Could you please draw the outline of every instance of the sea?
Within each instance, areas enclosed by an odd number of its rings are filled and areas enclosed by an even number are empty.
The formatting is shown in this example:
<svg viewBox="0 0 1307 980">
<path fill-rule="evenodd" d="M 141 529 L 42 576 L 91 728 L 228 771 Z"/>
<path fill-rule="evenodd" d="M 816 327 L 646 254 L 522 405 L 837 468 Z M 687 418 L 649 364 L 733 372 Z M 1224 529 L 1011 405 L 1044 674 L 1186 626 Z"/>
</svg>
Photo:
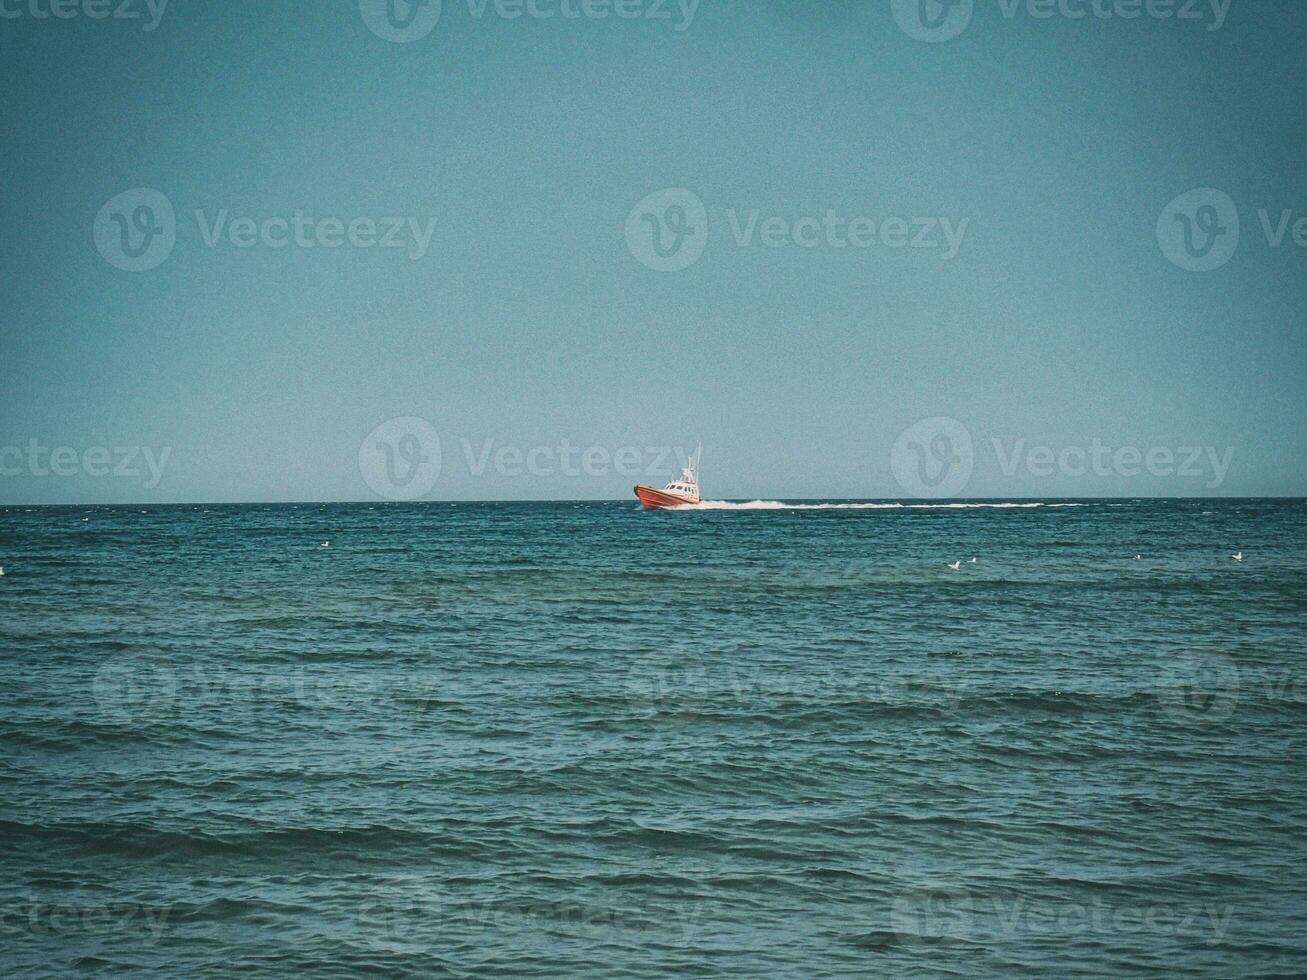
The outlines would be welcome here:
<svg viewBox="0 0 1307 980">
<path fill-rule="evenodd" d="M 0 507 L 0 976 L 180 977 L 1269 977 L 1307 974 L 1307 501 L 1241 499 L 918 502 L 735 502 L 647 514 L 633 500 L 609 502 Z"/>
</svg>

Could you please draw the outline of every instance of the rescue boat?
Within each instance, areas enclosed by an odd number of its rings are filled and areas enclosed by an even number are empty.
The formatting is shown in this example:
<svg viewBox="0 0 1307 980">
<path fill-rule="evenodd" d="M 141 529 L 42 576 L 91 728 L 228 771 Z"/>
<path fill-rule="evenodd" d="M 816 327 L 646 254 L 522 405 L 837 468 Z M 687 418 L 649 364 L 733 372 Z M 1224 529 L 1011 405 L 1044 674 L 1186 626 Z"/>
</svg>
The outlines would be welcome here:
<svg viewBox="0 0 1307 980">
<path fill-rule="evenodd" d="M 699 504 L 700 496 L 698 480 L 698 459 L 701 452 L 701 447 L 693 461 L 687 461 L 680 477 L 669 482 L 664 488 L 660 489 L 641 484 L 634 487 L 634 492 L 645 510 L 668 509 Z"/>
</svg>

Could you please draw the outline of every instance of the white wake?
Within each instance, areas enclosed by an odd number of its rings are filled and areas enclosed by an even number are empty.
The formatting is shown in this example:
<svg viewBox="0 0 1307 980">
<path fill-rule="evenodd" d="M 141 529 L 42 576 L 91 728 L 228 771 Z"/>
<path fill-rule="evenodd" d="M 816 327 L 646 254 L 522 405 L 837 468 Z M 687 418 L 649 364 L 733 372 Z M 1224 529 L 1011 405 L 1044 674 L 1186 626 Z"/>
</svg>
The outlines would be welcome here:
<svg viewBox="0 0 1307 980">
<path fill-rule="evenodd" d="M 901 503 L 897 502 L 879 503 L 846 502 L 816 503 L 792 503 L 758 500 L 743 502 L 705 500 L 699 503 L 672 508 L 677 511 L 710 510 L 828 510 L 832 509 L 871 510 L 928 509 L 1014 509 L 1070 507 L 1086 506 L 1080 503 L 1010 502 Z"/>
</svg>

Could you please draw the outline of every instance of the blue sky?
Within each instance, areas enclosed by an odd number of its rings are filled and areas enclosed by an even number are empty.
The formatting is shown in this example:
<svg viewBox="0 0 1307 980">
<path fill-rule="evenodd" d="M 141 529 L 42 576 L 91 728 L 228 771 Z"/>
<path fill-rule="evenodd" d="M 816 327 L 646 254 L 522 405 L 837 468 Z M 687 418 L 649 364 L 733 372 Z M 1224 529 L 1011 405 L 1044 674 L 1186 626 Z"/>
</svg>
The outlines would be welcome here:
<svg viewBox="0 0 1307 980">
<path fill-rule="evenodd" d="M 939 13 L 946 40 L 896 0 L 667 3 L 599 0 L 518 5 L 446 0 L 435 10 L 374 2 L 132 4 L 139 18 L 93 18 L 94 0 L 46 18 L 50 0 L 4 0 L 0 31 L 6 89 L 0 342 L 0 503 L 629 497 L 632 482 L 665 482 L 677 450 L 702 443 L 707 497 L 900 497 L 942 486 L 960 496 L 1307 494 L 1305 142 L 1307 7 L 1299 2 L 1064 0 L 1062 6 L 981 0 Z"/>
</svg>

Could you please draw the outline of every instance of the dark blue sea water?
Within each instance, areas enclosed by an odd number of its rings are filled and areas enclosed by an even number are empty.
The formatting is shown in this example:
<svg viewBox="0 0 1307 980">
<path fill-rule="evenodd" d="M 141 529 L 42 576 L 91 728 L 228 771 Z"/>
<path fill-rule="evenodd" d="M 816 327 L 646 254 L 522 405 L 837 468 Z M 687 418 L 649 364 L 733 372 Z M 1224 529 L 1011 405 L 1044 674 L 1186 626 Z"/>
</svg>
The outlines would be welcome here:
<svg viewBox="0 0 1307 980">
<path fill-rule="evenodd" d="M 7 976 L 868 976 L 1266 976 L 1307 973 L 1307 505 L 1302 501 L 1078 501 L 1076 506 L 726 509 L 648 515 L 633 503 L 0 508 L 0 915 L 0 972 Z"/>
</svg>

